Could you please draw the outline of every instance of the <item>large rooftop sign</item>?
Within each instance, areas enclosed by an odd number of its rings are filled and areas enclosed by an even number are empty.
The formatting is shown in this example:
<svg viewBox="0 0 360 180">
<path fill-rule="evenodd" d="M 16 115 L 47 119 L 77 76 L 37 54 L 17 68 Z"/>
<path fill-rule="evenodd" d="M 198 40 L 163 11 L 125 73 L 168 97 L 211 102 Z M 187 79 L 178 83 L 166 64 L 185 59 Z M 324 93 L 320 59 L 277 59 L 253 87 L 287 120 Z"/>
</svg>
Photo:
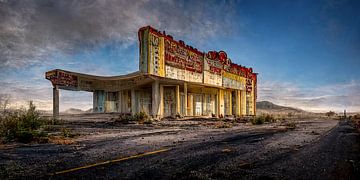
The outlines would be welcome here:
<svg viewBox="0 0 360 180">
<path fill-rule="evenodd" d="M 197 49 L 187 45 L 182 41 L 175 41 L 172 36 L 160 32 L 149 26 L 141 28 L 139 31 L 140 51 L 140 60 L 139 67 L 141 72 L 163 77 L 191 82 L 196 82 L 236 89 L 251 91 L 252 85 L 256 79 L 256 74 L 252 72 L 252 68 L 248 68 L 235 64 L 229 59 L 224 51 L 217 52 L 215 51 L 211 51 L 207 53 L 200 52 Z"/>
</svg>

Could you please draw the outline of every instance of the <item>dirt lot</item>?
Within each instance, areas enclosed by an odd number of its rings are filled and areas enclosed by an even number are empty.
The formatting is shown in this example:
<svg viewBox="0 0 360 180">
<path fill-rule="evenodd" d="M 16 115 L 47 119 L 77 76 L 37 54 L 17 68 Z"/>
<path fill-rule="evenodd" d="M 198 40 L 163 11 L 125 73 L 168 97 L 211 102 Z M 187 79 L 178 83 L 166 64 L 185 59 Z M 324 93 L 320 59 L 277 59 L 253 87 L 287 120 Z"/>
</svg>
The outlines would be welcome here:
<svg viewBox="0 0 360 180">
<path fill-rule="evenodd" d="M 62 116 L 66 128 L 77 135 L 68 143 L 58 144 L 53 143 L 45 144 L 9 144 L 0 146 L 0 179 L 33 177 L 50 179 L 77 178 L 101 179 L 105 178 L 124 179 L 186 179 L 190 178 L 201 179 L 231 179 L 235 178 L 256 179 L 265 177 L 279 179 L 320 179 L 324 178 L 331 179 L 343 178 L 350 179 L 355 179 L 359 177 L 360 159 L 359 133 L 346 121 L 339 123 L 339 121 L 327 119 L 304 119 L 295 121 L 296 128 L 292 130 L 287 127 L 285 122 L 281 122 L 258 125 L 252 125 L 248 123 L 230 123 L 232 127 L 228 128 L 220 128 L 223 123 L 212 119 L 177 120 L 158 121 L 152 124 L 124 124 L 116 123 L 112 120 L 113 114 L 89 114 L 87 115 L 74 115 Z M 142 154 L 155 151 L 153 154 Z"/>
</svg>

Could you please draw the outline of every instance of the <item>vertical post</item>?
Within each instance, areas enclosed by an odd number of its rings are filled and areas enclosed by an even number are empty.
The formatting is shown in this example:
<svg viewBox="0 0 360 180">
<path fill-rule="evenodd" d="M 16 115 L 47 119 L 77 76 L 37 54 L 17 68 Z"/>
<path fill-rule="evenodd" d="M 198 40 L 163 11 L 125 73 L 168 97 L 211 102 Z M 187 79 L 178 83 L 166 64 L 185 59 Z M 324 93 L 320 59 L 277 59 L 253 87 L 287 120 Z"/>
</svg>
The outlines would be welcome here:
<svg viewBox="0 0 360 180">
<path fill-rule="evenodd" d="M 176 85 L 176 91 L 175 89 L 176 99 L 176 115 L 180 114 L 180 109 L 181 105 L 180 104 L 180 89 L 179 85 Z"/>
<path fill-rule="evenodd" d="M 97 96 L 97 92 L 98 91 L 94 90 L 93 95 L 93 110 L 91 111 L 96 112 L 97 112 L 97 101 L 98 103 Z"/>
<path fill-rule="evenodd" d="M 225 114 L 224 99 L 224 90 L 220 89 L 219 88 L 218 97 L 218 108 L 219 116 L 221 116 L 221 114 L 224 118 Z"/>
<path fill-rule="evenodd" d="M 160 100 L 160 96 L 158 95 L 160 95 L 159 90 L 160 90 L 159 85 L 159 81 L 157 80 L 155 80 L 152 85 L 152 115 L 154 118 L 158 118 L 159 114 L 160 114 L 159 112 L 160 108 L 159 104 Z"/>
<path fill-rule="evenodd" d="M 58 119 L 59 115 L 59 90 L 57 85 L 56 84 L 53 88 L 53 117 L 54 119 Z"/>
<path fill-rule="evenodd" d="M 135 115 L 136 111 L 136 98 L 135 95 L 136 97 L 135 93 L 135 89 L 131 89 L 131 111 L 132 115 Z"/>
<path fill-rule="evenodd" d="M 187 83 L 184 83 L 184 104 L 185 112 L 184 116 L 187 116 L 187 114 L 188 108 L 187 110 L 188 106 L 188 102 L 187 91 Z"/>
<path fill-rule="evenodd" d="M 246 89 L 245 91 L 241 91 L 241 111 L 242 115 L 246 115 L 245 116 L 247 115 L 246 108 L 247 104 L 246 103 L 246 97 L 247 99 L 246 94 Z"/>
<path fill-rule="evenodd" d="M 202 108 L 201 115 L 205 115 L 206 104 L 205 103 L 205 95 L 203 92 L 201 95 Z"/>
<path fill-rule="evenodd" d="M 236 90 L 235 94 L 236 92 L 236 108 L 235 106 L 236 112 L 234 113 L 238 116 L 242 115 L 241 114 L 241 99 L 240 101 L 241 98 L 240 97 L 241 95 L 239 90 Z"/>
<path fill-rule="evenodd" d="M 108 92 L 104 91 L 106 92 L 103 92 L 103 112 L 108 113 L 106 112 L 110 112 L 110 110 L 108 104 Z"/>
<path fill-rule="evenodd" d="M 119 91 L 117 92 L 118 96 L 117 102 L 118 106 L 117 112 L 120 112 L 121 114 L 122 110 L 122 101 L 123 103 L 122 98 L 122 91 Z"/>
<path fill-rule="evenodd" d="M 229 95 L 227 96 L 229 99 L 229 114 L 227 115 L 232 115 L 233 114 L 232 109 L 232 92 L 230 91 L 225 92 Z"/>
<path fill-rule="evenodd" d="M 161 83 L 159 86 L 160 87 L 159 92 L 159 117 L 163 117 L 164 113 L 164 87 Z"/>
</svg>

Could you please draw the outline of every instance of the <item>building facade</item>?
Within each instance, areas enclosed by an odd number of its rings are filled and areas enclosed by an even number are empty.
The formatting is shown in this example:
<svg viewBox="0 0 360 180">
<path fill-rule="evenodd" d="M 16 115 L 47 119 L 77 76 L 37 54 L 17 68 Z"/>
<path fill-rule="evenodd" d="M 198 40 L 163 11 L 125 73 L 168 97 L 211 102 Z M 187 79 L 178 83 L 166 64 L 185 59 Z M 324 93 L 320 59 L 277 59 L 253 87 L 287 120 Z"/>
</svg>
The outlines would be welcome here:
<svg viewBox="0 0 360 180">
<path fill-rule="evenodd" d="M 53 105 L 54 117 L 57 117 L 59 113 L 59 89 L 78 91 L 86 91 L 93 92 L 93 112 L 104 113 L 110 112 L 129 113 L 145 112 L 155 118 L 159 118 L 178 115 L 183 116 L 214 116 L 218 117 L 229 116 L 253 116 L 256 112 L 257 84 L 257 73 L 254 73 L 252 69 L 233 63 L 224 51 L 212 51 L 205 53 L 185 44 L 182 40 L 178 41 L 174 40 L 172 36 L 162 33 L 151 27 L 147 26 L 139 29 L 138 33 L 140 46 L 139 51 L 139 71 L 127 75 L 107 77 L 84 74 L 57 69 L 45 73 L 46 79 L 50 80 L 53 86 Z"/>
</svg>

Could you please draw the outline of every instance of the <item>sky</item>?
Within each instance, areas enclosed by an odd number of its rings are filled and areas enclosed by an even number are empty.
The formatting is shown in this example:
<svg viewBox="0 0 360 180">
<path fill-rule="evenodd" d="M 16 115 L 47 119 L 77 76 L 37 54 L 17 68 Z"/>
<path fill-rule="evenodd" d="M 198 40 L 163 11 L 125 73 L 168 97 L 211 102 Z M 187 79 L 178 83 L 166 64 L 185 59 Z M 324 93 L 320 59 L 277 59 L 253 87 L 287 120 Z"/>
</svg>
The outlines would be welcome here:
<svg viewBox="0 0 360 180">
<path fill-rule="evenodd" d="M 276 104 L 295 107 L 314 112 L 340 111 L 360 111 L 360 13 L 360 1 L 354 0 L 222 0 L 215 1 L 209 0 L 182 1 L 178 0 L 66 0 L 0 0 L 0 97 L 9 96 L 12 107 L 23 106 L 32 99 L 39 109 L 52 110 L 52 84 L 43 77 L 45 72 L 54 69 L 60 69 L 105 76 L 126 74 L 138 70 L 139 46 L 137 32 L 140 27 L 150 25 L 173 36 L 176 40 L 183 40 L 188 44 L 204 52 L 225 50 L 233 62 L 253 68 L 258 74 L 258 101 L 270 101 Z M 86 110 L 92 107 L 92 94 L 88 92 L 81 92 L 60 90 L 60 111 L 75 108 Z"/>
</svg>

